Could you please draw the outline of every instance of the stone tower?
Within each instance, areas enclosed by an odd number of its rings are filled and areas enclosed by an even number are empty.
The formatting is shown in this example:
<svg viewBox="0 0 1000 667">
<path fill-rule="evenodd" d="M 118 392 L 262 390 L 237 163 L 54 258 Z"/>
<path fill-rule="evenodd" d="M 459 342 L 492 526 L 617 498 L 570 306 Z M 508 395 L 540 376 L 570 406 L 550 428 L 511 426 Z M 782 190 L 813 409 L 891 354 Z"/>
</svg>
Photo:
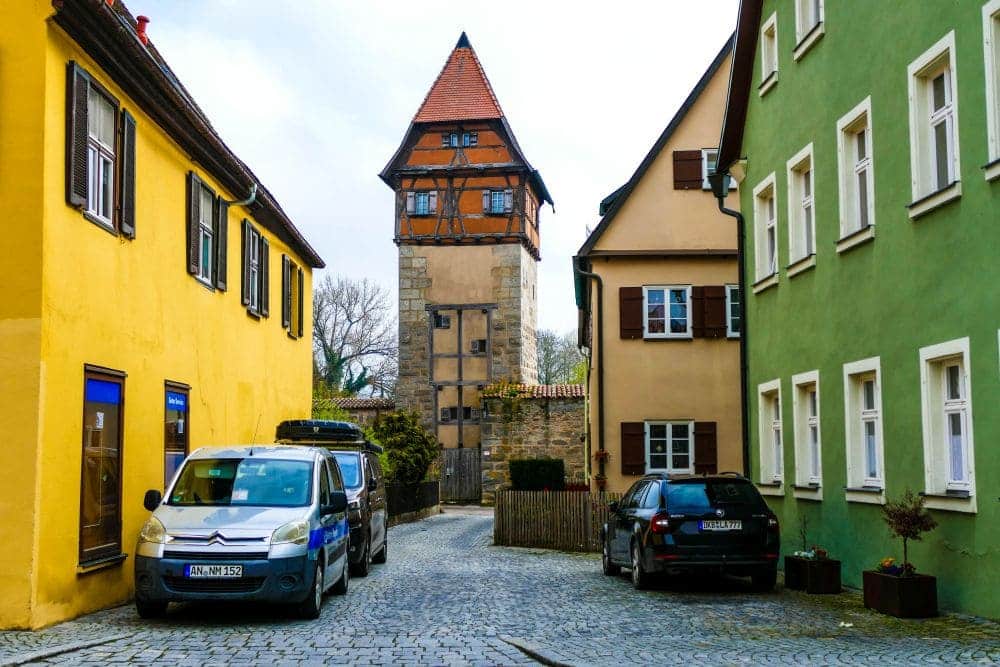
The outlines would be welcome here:
<svg viewBox="0 0 1000 667">
<path fill-rule="evenodd" d="M 535 335 L 537 314 L 537 264 L 540 258 L 539 209 L 552 200 L 538 172 L 531 167 L 521 150 L 467 36 L 463 33 L 412 121 L 399 148 L 379 176 L 395 191 L 395 242 L 399 249 L 399 372 L 397 405 L 418 411 L 446 447 L 478 447 L 480 443 L 480 392 L 484 386 L 502 379 L 524 384 L 537 382 Z"/>
</svg>

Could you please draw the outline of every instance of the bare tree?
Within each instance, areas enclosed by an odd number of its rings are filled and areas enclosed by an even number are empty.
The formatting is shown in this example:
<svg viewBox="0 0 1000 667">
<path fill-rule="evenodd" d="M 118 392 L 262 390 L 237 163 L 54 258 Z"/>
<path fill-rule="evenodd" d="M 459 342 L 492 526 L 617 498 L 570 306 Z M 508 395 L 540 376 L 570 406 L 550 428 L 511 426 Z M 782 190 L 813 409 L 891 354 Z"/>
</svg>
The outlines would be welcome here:
<svg viewBox="0 0 1000 667">
<path fill-rule="evenodd" d="M 561 335 L 551 330 L 541 329 L 536 332 L 536 338 L 539 382 L 543 384 L 563 384 L 573 382 L 576 368 L 583 359 L 577 349 L 574 331 Z"/>
<path fill-rule="evenodd" d="M 383 287 L 366 279 L 358 280 L 327 275 L 314 290 L 313 310 L 314 330 L 314 370 L 318 381 L 330 390 L 356 394 L 362 392 L 383 396 L 391 395 L 394 389 L 397 365 L 397 347 L 396 326 L 388 293 Z"/>
</svg>

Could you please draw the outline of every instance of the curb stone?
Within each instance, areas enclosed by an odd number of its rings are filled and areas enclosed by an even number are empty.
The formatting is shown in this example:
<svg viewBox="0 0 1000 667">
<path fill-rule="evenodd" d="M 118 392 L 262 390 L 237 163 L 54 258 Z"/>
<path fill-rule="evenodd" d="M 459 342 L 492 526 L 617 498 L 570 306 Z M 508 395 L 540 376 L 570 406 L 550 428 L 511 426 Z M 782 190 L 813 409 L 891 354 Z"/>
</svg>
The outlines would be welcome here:
<svg viewBox="0 0 1000 667">
<path fill-rule="evenodd" d="M 16 655 L 4 657 L 0 657 L 0 667 L 12 667 L 48 658 L 53 656 L 76 651 L 117 641 L 131 637 L 132 633 L 123 633 L 100 638 L 54 645 L 50 647 Z"/>
</svg>

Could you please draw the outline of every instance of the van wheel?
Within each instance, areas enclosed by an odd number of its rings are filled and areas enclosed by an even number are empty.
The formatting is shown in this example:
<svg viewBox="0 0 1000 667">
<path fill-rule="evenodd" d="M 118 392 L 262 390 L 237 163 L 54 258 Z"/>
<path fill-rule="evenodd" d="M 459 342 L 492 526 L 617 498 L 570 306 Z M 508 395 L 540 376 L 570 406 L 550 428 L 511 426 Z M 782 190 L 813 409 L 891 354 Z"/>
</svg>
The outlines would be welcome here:
<svg viewBox="0 0 1000 667">
<path fill-rule="evenodd" d="M 381 548 L 377 554 L 373 557 L 372 561 L 373 563 L 382 564 L 386 563 L 387 559 L 387 535 L 383 539 L 383 543 Z"/>
<path fill-rule="evenodd" d="M 351 565 L 351 576 L 364 577 L 368 575 L 372 561 L 371 546 L 370 536 L 365 539 L 363 551 L 359 562 Z"/>
<path fill-rule="evenodd" d="M 149 600 L 141 598 L 137 596 L 135 600 L 135 604 L 137 612 L 140 618 L 145 619 L 151 619 L 160 617 L 164 615 L 168 605 L 168 601 L 156 600 Z"/>
<path fill-rule="evenodd" d="M 323 571 L 320 565 L 316 564 L 313 585 L 306 597 L 300 604 L 298 610 L 300 617 L 307 619 L 315 619 L 319 617 L 321 609 L 323 597 Z"/>
<path fill-rule="evenodd" d="M 344 564 L 342 574 L 338 581 L 333 585 L 332 590 L 335 595 L 342 596 L 347 594 L 349 589 L 350 573 L 350 568 L 348 563 L 349 559 L 345 553 L 344 560 Z"/>
</svg>

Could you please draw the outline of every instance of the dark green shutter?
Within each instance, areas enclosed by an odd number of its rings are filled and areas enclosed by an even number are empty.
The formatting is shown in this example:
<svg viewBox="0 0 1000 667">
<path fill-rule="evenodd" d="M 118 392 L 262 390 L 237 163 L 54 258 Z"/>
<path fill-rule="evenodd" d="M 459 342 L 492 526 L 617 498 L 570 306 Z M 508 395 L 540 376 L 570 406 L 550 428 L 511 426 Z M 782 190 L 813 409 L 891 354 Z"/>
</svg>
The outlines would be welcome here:
<svg viewBox="0 0 1000 667">
<path fill-rule="evenodd" d="M 135 157 L 136 125 L 135 120 L 128 111 L 123 110 L 121 116 L 121 152 L 119 159 L 121 189 L 120 198 L 120 229 L 122 234 L 131 239 L 135 239 L 135 194 L 136 180 Z"/>
<path fill-rule="evenodd" d="M 200 198 L 202 183 L 199 177 L 193 171 L 188 173 L 187 192 L 188 201 L 187 212 L 187 269 L 190 274 L 197 276 L 200 264 L 199 243 Z"/>
<path fill-rule="evenodd" d="M 264 317 L 269 317 L 269 242 L 261 235 L 259 241 L 259 263 L 258 268 L 259 286 L 258 290 L 259 300 L 260 315 Z"/>
<path fill-rule="evenodd" d="M 282 255 L 282 327 L 289 330 L 291 317 L 291 293 L 290 264 L 289 259 L 286 255 Z"/>
<path fill-rule="evenodd" d="M 298 270 L 298 282 L 299 286 L 298 295 L 298 311 L 297 324 L 298 322 L 297 336 L 301 338 L 304 334 L 304 272 L 300 267 Z"/>
<path fill-rule="evenodd" d="M 67 95 L 66 110 L 67 116 L 66 139 L 66 200 L 71 206 L 82 208 L 86 206 L 88 197 L 87 161 L 88 137 L 88 100 L 89 76 L 73 61 L 69 61 L 67 69 Z"/>
<path fill-rule="evenodd" d="M 215 230 L 215 269 L 216 273 L 215 282 L 216 287 L 222 291 L 227 291 L 227 279 L 228 267 L 227 263 L 228 249 L 228 210 L 229 206 L 225 199 L 220 195 L 216 201 Z"/>
</svg>

